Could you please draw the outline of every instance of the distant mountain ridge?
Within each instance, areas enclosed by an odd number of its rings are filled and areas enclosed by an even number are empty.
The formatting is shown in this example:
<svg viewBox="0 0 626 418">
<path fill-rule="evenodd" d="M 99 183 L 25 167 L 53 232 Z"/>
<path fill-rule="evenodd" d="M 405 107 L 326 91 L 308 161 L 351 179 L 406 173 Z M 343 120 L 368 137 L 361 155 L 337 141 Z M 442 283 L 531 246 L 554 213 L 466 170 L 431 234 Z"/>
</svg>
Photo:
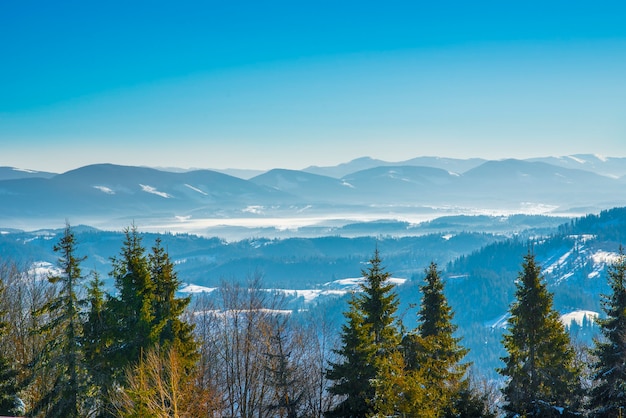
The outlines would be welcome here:
<svg viewBox="0 0 626 418">
<path fill-rule="evenodd" d="M 626 205 L 626 174 L 626 159 L 580 155 L 567 157 L 527 160 L 488 160 L 476 159 L 460 160 L 421 156 L 397 165 L 365 157 L 334 168 L 334 172 L 344 171 L 348 173 L 339 178 L 314 172 L 332 172 L 331 168 L 296 170 L 274 169 L 247 180 L 212 170 L 166 171 L 151 168 L 105 164 L 90 165 L 60 174 L 20 171 L 6 167 L 0 168 L 0 226 L 23 228 L 32 221 L 42 222 L 69 218 L 78 223 L 102 225 L 98 220 L 127 223 L 131 220 L 149 219 L 170 222 L 177 220 L 202 219 L 313 217 L 326 218 L 343 216 L 347 219 L 357 213 L 388 219 L 396 219 L 422 212 L 435 211 L 440 215 L 448 214 L 496 212 L 523 213 L 584 214 Z"/>
</svg>

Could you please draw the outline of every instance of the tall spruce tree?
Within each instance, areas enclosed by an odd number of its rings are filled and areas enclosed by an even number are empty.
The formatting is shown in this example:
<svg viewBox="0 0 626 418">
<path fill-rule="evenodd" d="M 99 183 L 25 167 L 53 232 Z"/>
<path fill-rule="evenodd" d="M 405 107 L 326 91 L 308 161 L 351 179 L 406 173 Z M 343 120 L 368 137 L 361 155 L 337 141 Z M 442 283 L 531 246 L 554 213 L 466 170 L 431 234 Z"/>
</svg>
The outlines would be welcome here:
<svg viewBox="0 0 626 418">
<path fill-rule="evenodd" d="M 80 301 L 77 293 L 77 289 L 83 279 L 80 264 L 85 258 L 76 256 L 76 239 L 68 223 L 58 244 L 53 247 L 54 251 L 59 254 L 58 264 L 61 274 L 48 277 L 49 282 L 59 286 L 56 296 L 46 303 L 39 313 L 47 318 L 45 325 L 38 331 L 42 333 L 49 333 L 53 335 L 39 361 L 45 364 L 55 364 L 55 375 L 50 377 L 53 381 L 52 389 L 49 393 L 45 394 L 33 409 L 35 413 L 43 412 L 48 417 L 78 417 L 86 414 L 82 407 L 85 388 L 85 372 L 82 366 L 83 357 L 80 341 L 82 333 L 82 320 L 80 316 Z"/>
<path fill-rule="evenodd" d="M 90 282 L 87 291 L 87 306 L 86 319 L 83 325 L 83 331 L 82 344 L 85 364 L 89 375 L 89 393 L 88 404 L 91 414 L 94 418 L 107 417 L 111 416 L 111 411 L 106 410 L 109 396 L 108 391 L 112 384 L 112 370 L 109 353 L 113 342 L 112 319 L 107 308 L 103 283 L 98 274 L 94 272 L 93 278 Z"/>
<path fill-rule="evenodd" d="M 610 295 L 603 296 L 603 309 L 607 317 L 598 321 L 603 339 L 595 341 L 594 353 L 598 360 L 593 366 L 594 372 L 593 376 L 594 382 L 589 401 L 589 407 L 592 416 L 603 417 L 622 417 L 626 412 L 626 257 L 621 247 L 618 260 L 609 267 L 608 274 L 608 280 L 612 291 Z"/>
<path fill-rule="evenodd" d="M 467 410 L 469 384 L 465 376 L 469 364 L 460 362 L 469 350 L 460 345 L 461 338 L 453 336 L 458 327 L 452 322 L 454 314 L 446 299 L 444 292 L 444 285 L 436 265 L 433 261 L 425 271 L 424 283 L 420 288 L 423 296 L 418 314 L 418 326 L 416 331 L 405 336 L 402 345 L 407 369 L 419 372 L 424 382 L 422 386 L 428 397 L 433 400 L 432 409 L 453 415 L 460 409 Z"/>
<path fill-rule="evenodd" d="M 160 329 L 154 329 L 154 298 L 155 286 L 151 276 L 148 260 L 138 230 L 134 225 L 125 229 L 125 239 L 119 256 L 112 259 L 113 269 L 111 274 L 113 278 L 117 294 L 109 298 L 107 305 L 110 316 L 114 321 L 111 325 L 111 333 L 112 339 L 107 361 L 111 366 L 114 379 L 124 380 L 124 369 L 130 365 L 135 364 L 148 349 L 153 347 L 158 340 Z"/>
<path fill-rule="evenodd" d="M 552 308 L 552 295 L 547 289 L 541 274 L 540 266 L 536 264 L 534 255 L 529 252 L 524 258 L 522 270 L 518 276 L 516 298 L 510 309 L 509 325 L 503 339 L 503 343 L 508 355 L 502 359 L 506 365 L 497 371 L 508 379 L 503 390 L 506 400 L 504 408 L 508 417 L 521 416 L 533 417 L 572 416 L 577 414 L 581 398 L 580 373 L 575 364 L 575 354 L 570 342 L 569 336 L 560 320 L 559 314 Z"/>
<path fill-rule="evenodd" d="M 168 253 L 161 244 L 161 239 L 157 238 L 148 259 L 151 278 L 154 288 L 154 293 L 152 297 L 153 323 L 152 328 L 158 335 L 157 342 L 162 349 L 167 350 L 174 347 L 180 357 L 184 367 L 188 371 L 192 368 L 198 357 L 197 345 L 193 333 L 193 325 L 183 320 L 182 316 L 190 301 L 190 297 L 180 298 L 175 295 L 180 286 L 180 282 Z"/>
<path fill-rule="evenodd" d="M 329 417 L 365 417 L 376 413 L 376 388 L 375 383 L 385 358 L 396 350 L 400 340 L 395 314 L 398 304 L 397 295 L 393 291 L 394 285 L 388 281 L 391 275 L 382 267 L 378 249 L 376 249 L 368 269 L 361 272 L 365 280 L 360 286 L 361 292 L 355 294 L 350 302 L 350 310 L 345 313 L 347 321 L 342 327 L 341 338 L 342 347 L 334 351 L 342 361 L 331 363 L 326 377 L 333 382 L 329 389 L 330 393 L 342 396 L 343 400 L 325 415 Z"/>
</svg>

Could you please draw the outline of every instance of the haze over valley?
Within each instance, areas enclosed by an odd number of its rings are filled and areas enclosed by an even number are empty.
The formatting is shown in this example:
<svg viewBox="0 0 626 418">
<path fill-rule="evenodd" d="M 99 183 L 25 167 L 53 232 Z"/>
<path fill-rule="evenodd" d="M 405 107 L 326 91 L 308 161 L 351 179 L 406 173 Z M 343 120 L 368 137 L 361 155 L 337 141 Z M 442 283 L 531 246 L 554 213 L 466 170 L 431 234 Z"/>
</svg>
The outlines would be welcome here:
<svg viewBox="0 0 626 418">
<path fill-rule="evenodd" d="M 27 229 L 60 227 L 66 218 L 75 224 L 84 224 L 104 229 L 121 229 L 133 222 L 148 232 L 183 232 L 234 239 L 254 236 L 277 237 L 349 234 L 341 229 L 349 224 L 389 220 L 406 223 L 405 231 L 397 230 L 391 234 L 403 235 L 420 233 L 420 223 L 444 216 L 467 215 L 510 215 L 519 214 L 564 217 L 578 216 L 626 204 L 626 197 L 623 192 L 626 181 L 626 158 L 601 157 L 593 155 L 498 160 L 421 157 L 394 163 L 365 157 L 331 167 L 312 166 L 301 170 L 274 169 L 244 178 L 213 170 L 169 170 L 107 164 L 85 166 L 60 174 L 6 167 L 0 169 L 0 193 L 5 204 L 0 208 L 0 219 L 5 227 Z"/>
</svg>

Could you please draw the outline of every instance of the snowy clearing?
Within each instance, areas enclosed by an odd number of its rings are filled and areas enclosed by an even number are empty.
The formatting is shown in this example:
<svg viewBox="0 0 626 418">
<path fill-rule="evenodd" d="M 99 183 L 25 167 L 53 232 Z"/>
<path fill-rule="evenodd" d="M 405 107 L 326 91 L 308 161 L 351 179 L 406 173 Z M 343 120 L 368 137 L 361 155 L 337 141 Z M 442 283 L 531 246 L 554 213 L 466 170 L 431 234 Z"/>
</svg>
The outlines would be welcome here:
<svg viewBox="0 0 626 418">
<path fill-rule="evenodd" d="M 92 187 L 103 192 L 107 194 L 114 195 L 115 193 L 115 191 L 108 187 L 104 186 L 94 186 Z"/>
<path fill-rule="evenodd" d="M 561 321 L 566 327 L 570 327 L 573 322 L 580 326 L 582 326 L 584 318 L 585 317 L 592 322 L 595 322 L 599 315 L 599 313 L 593 311 L 585 310 L 577 310 L 560 316 Z"/>
<path fill-rule="evenodd" d="M 172 196 L 164 192 L 159 191 L 155 188 L 151 186 L 147 185 L 139 184 L 142 189 L 142 191 L 159 196 L 165 198 L 171 198 Z"/>
</svg>

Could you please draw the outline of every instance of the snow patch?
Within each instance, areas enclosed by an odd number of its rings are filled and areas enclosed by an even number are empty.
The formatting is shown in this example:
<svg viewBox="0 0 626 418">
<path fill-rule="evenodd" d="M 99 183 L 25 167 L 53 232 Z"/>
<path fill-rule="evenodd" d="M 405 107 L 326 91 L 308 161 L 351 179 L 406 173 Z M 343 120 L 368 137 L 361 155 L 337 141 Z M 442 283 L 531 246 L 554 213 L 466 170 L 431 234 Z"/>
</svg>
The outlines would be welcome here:
<svg viewBox="0 0 626 418">
<path fill-rule="evenodd" d="M 243 209 L 243 212 L 255 214 L 263 214 L 263 211 L 264 207 L 259 205 L 251 205 Z"/>
<path fill-rule="evenodd" d="M 573 272 L 569 272 L 558 278 L 555 282 L 555 284 L 559 284 L 563 281 L 567 280 L 570 277 L 574 275 L 574 273 Z"/>
<path fill-rule="evenodd" d="M 568 156 L 566 157 L 580 164 L 585 164 L 586 162 L 586 161 L 577 157 L 573 156 Z"/>
<path fill-rule="evenodd" d="M 31 264 L 30 268 L 28 269 L 27 274 L 36 278 L 40 280 L 46 279 L 51 276 L 57 276 L 62 274 L 62 270 L 55 266 L 51 263 L 43 261 L 39 261 Z"/>
<path fill-rule="evenodd" d="M 558 260 L 549 266 L 545 268 L 544 267 L 543 273 L 546 274 L 552 274 L 554 270 L 563 265 L 568 258 L 572 255 L 572 250 L 570 250 L 559 258 Z"/>
<path fill-rule="evenodd" d="M 620 257 L 619 253 L 610 252 L 602 251 L 598 251 L 591 256 L 591 257 L 595 264 L 602 264 L 604 265 L 609 264 L 613 264 L 619 261 L 619 257 Z"/>
<path fill-rule="evenodd" d="M 11 169 L 14 171 L 15 171 L 27 173 L 32 174 L 38 173 L 38 171 L 32 170 L 31 169 L 15 168 L 15 167 Z"/>
<path fill-rule="evenodd" d="M 159 196 L 165 198 L 171 198 L 172 196 L 164 192 L 159 191 L 155 188 L 151 186 L 147 185 L 140 184 L 142 191 Z"/>
<path fill-rule="evenodd" d="M 322 286 L 327 287 L 336 288 L 340 287 L 351 289 L 355 289 L 367 280 L 363 277 L 359 277 L 357 278 L 347 278 L 341 279 L 326 283 Z M 387 280 L 387 283 L 391 283 L 395 285 L 401 285 L 405 283 L 408 279 L 400 278 L 396 278 L 392 277 Z"/>
<path fill-rule="evenodd" d="M 585 317 L 592 322 L 595 322 L 598 317 L 599 317 L 599 313 L 594 311 L 584 310 L 578 310 L 561 315 L 560 319 L 565 327 L 570 327 L 573 322 L 580 326 L 582 326 Z"/>
<path fill-rule="evenodd" d="M 294 312 L 290 310 L 280 310 L 264 308 L 258 309 L 247 309 L 225 310 L 209 310 L 193 312 L 196 317 L 203 314 L 209 314 L 219 318 L 226 318 L 232 316 L 237 316 L 249 313 L 261 313 L 277 315 L 290 315 Z"/>
<path fill-rule="evenodd" d="M 485 326 L 492 329 L 504 329 L 507 327 L 508 323 L 508 319 L 510 318 L 510 314 L 508 312 L 503 315 L 493 320 L 485 322 Z"/>
<path fill-rule="evenodd" d="M 186 284 L 184 287 L 179 290 L 179 292 L 184 293 L 210 293 L 216 290 L 216 288 L 210 288 L 208 287 L 191 284 Z"/>
<path fill-rule="evenodd" d="M 205 192 L 200 189 L 195 187 L 188 184 L 185 184 L 183 185 L 190 189 L 201 194 L 205 196 L 208 196 L 208 193 Z"/>
<path fill-rule="evenodd" d="M 104 186 L 94 186 L 92 187 L 103 192 L 110 195 L 114 195 L 115 193 L 115 191 L 108 187 Z"/>
</svg>

